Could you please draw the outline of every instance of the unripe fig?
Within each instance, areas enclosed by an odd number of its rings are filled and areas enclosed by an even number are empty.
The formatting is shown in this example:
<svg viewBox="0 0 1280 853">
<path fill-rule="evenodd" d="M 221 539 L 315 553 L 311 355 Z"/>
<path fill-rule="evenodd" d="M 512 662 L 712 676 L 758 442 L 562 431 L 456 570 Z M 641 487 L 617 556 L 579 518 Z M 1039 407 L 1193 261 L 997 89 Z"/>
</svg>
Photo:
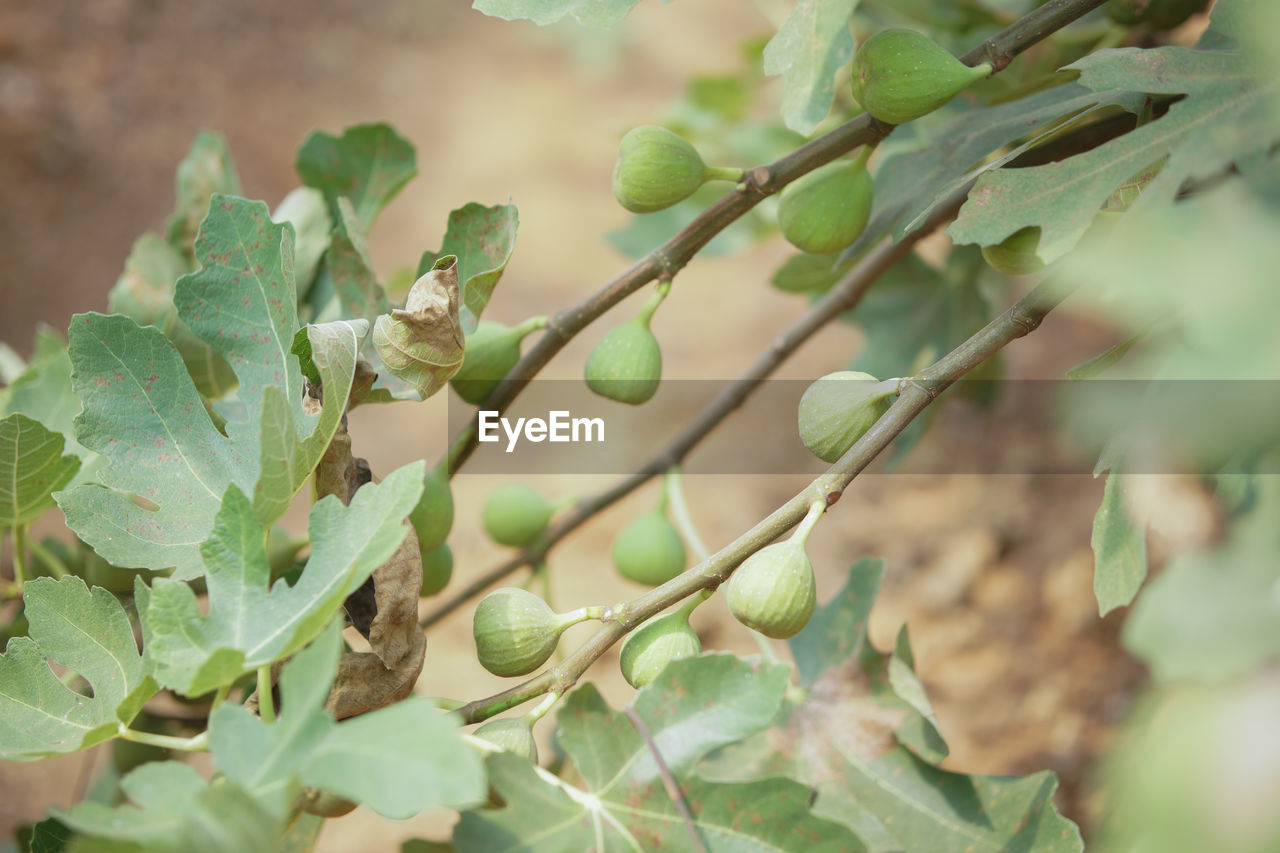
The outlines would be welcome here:
<svg viewBox="0 0 1280 853">
<path fill-rule="evenodd" d="M 421 597 L 427 597 L 436 595 L 446 587 L 451 577 L 453 569 L 453 556 L 450 546 L 446 543 L 434 550 L 422 555 L 422 581 L 420 593 Z"/>
<path fill-rule="evenodd" d="M 654 396 L 661 382 L 662 362 L 661 348 L 650 330 L 650 320 L 666 291 L 660 290 L 644 307 L 637 316 L 615 327 L 599 341 L 588 356 L 584 366 L 584 377 L 589 388 L 596 394 L 616 401 L 634 405 L 642 404 Z"/>
<path fill-rule="evenodd" d="M 897 387 L 897 380 L 877 381 L 875 377 L 862 372 L 841 371 L 824 376 L 810 385 L 802 396 L 798 409 L 799 436 L 806 447 L 823 461 L 835 462 L 868 430 L 890 406 Z"/>
<path fill-rule="evenodd" d="M 613 191 L 618 202 L 626 209 L 636 213 L 648 213 L 664 209 L 689 197 L 708 180 L 721 179 L 737 181 L 743 176 L 742 170 L 707 166 L 695 148 L 681 136 L 663 127 L 650 125 L 633 128 L 621 140 L 613 177 Z"/>
<path fill-rule="evenodd" d="M 634 687 L 639 688 L 652 682 L 671 661 L 697 655 L 702 649 L 698 636 L 689 624 L 687 611 L 683 609 L 678 612 L 660 616 L 647 622 L 629 635 L 622 645 L 620 656 L 620 667 L 625 679 Z"/>
<path fill-rule="evenodd" d="M 680 535 L 663 510 L 659 509 L 639 518 L 626 527 L 615 539 L 612 548 L 613 562 L 622 576 L 637 583 L 655 586 L 664 583 L 682 572 L 686 564 L 686 552 Z"/>
<path fill-rule="evenodd" d="M 790 540 L 765 547 L 748 558 L 734 573 L 728 582 L 726 596 L 729 609 L 738 621 L 766 636 L 779 639 L 789 638 L 800 632 L 810 619 L 816 604 L 816 583 L 812 566 L 801 543 Z"/>
<path fill-rule="evenodd" d="M 447 477 L 439 469 L 431 469 L 425 473 L 423 482 L 424 488 L 417 504 L 410 514 L 409 519 L 417 535 L 420 551 L 425 554 L 439 548 L 445 541 L 451 529 L 454 517 L 454 502 Z"/>
<path fill-rule="evenodd" d="M 891 124 L 901 124 L 921 117 L 944 105 L 969 84 L 992 74 L 992 65 L 986 62 L 974 67 L 967 66 L 921 33 L 905 29 L 889 29 L 876 33 L 859 46 L 853 61 L 853 93 L 856 100 L 876 119 Z"/>
<path fill-rule="evenodd" d="M 465 354 L 462 366 L 450 381 L 456 393 L 467 403 L 478 405 L 493 391 L 519 360 L 521 341 L 532 332 L 545 326 L 546 319 L 539 316 L 513 328 L 495 322 L 481 321 L 473 332 L 466 336 Z"/>
<path fill-rule="evenodd" d="M 1172 29 L 1182 24 L 1193 14 L 1202 10 L 1207 5 L 1206 0 L 1110 0 L 1103 7 L 1105 13 L 1112 20 L 1122 25 L 1129 26 L 1141 23 L 1158 30 Z"/>
<path fill-rule="evenodd" d="M 1028 226 L 1017 231 L 998 244 L 982 247 L 981 252 L 988 264 L 999 271 L 1012 275 L 1020 275 L 1032 273 L 1044 268 L 1046 264 L 1036 253 L 1042 230 L 1037 226 Z"/>
<path fill-rule="evenodd" d="M 538 764 L 538 753 L 535 739 L 530 726 L 524 717 L 493 719 L 479 727 L 475 732 L 475 736 L 488 742 L 505 751 L 513 753 L 526 759 L 534 764 Z"/>
<path fill-rule="evenodd" d="M 499 544 L 523 548 L 532 543 L 545 529 L 552 515 L 552 506 L 537 492 L 524 484 L 512 483 L 500 487 L 490 494 L 483 507 L 483 524 L 490 537 Z"/>
<path fill-rule="evenodd" d="M 357 803 L 341 796 L 316 789 L 308 789 L 301 800 L 301 809 L 308 814 L 324 817 L 340 817 L 349 813 L 357 807 Z"/>
<path fill-rule="evenodd" d="M 870 149 L 866 147 L 856 160 L 831 163 L 805 175 L 782 190 L 778 212 L 778 221 L 784 237 L 797 248 L 815 254 L 826 254 L 840 251 L 853 243 L 864 230 L 870 214 L 873 192 L 873 181 L 865 165 Z"/>
<path fill-rule="evenodd" d="M 507 677 L 527 674 L 545 662 L 555 650 L 562 632 L 571 625 L 588 618 L 584 610 L 559 615 L 536 595 L 523 589 L 504 587 L 491 592 L 478 604 L 473 621 L 473 632 L 479 661 L 487 670 L 496 675 Z"/>
</svg>

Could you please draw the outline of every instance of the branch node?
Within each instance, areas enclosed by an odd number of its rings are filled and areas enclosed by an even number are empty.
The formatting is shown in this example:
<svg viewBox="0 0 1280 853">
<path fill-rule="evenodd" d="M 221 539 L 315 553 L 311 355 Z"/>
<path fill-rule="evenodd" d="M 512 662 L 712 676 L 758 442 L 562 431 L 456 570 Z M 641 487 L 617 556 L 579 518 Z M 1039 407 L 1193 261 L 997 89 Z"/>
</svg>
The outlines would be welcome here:
<svg viewBox="0 0 1280 853">
<path fill-rule="evenodd" d="M 986 62 L 990 63 L 993 69 L 993 74 L 1001 71 L 1011 63 L 1013 57 L 1008 53 L 1000 49 L 995 39 L 988 39 L 982 44 L 981 48 Z"/>
<path fill-rule="evenodd" d="M 829 490 L 824 494 L 824 499 L 828 507 L 834 504 L 842 497 L 843 489 L 838 488 Z"/>
<path fill-rule="evenodd" d="M 1013 305 L 1009 312 L 1009 320 L 1020 328 L 1019 336 L 1023 336 L 1037 329 L 1043 320 L 1043 316 L 1037 313 L 1028 313 L 1021 303 Z"/>
<path fill-rule="evenodd" d="M 772 191 L 769 187 L 769 183 L 772 177 L 771 170 L 766 166 L 759 166 L 752 169 L 747 173 L 746 178 L 739 186 L 743 192 L 754 191 L 763 195 L 769 195 Z"/>
<path fill-rule="evenodd" d="M 935 400 L 940 392 L 932 383 L 919 381 L 917 377 L 910 377 L 903 380 L 902 387 L 914 387 L 926 395 L 930 401 Z"/>
</svg>

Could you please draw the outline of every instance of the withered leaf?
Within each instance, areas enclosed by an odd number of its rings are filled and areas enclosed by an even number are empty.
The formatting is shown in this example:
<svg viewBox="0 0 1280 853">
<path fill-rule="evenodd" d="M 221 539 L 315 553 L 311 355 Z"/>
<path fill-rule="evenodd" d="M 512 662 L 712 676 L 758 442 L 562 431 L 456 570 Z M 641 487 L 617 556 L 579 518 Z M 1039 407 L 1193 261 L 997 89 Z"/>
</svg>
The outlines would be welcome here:
<svg viewBox="0 0 1280 853">
<path fill-rule="evenodd" d="M 420 630 L 415 630 L 413 640 L 413 645 L 394 668 L 388 670 L 376 654 L 348 652 L 342 656 L 336 678 L 325 707 L 340 720 L 383 707 L 402 700 L 409 696 L 422 670 L 425 657 L 426 637 Z"/>
<path fill-rule="evenodd" d="M 394 555 L 372 573 L 377 611 L 370 626 L 368 638 L 373 651 L 387 668 L 393 668 L 413 648 L 417 638 L 422 632 L 418 625 L 418 604 L 422 582 L 422 565 L 417 536 L 410 524 L 407 535 Z"/>
<path fill-rule="evenodd" d="M 405 307 L 377 317 L 374 327 L 373 340 L 379 356 L 392 374 L 415 387 L 424 400 L 442 388 L 462 365 L 465 341 L 459 316 L 459 287 L 456 256 L 449 255 L 439 259 L 432 268 L 416 281 L 408 294 Z"/>
</svg>

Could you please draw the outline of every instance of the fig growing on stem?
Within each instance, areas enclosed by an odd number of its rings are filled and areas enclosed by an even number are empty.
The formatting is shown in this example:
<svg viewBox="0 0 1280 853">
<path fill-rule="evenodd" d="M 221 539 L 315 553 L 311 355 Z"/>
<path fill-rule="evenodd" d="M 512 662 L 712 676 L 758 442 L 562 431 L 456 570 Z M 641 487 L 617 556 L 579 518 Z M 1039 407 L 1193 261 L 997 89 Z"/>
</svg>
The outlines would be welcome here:
<svg viewBox="0 0 1280 853">
<path fill-rule="evenodd" d="M 878 381 L 869 374 L 853 371 L 839 371 L 825 376 L 811 384 L 803 394 L 798 409 L 798 425 L 800 438 L 807 448 L 823 461 L 835 462 L 868 430 L 890 406 L 897 387 L 897 380 Z"/>
<path fill-rule="evenodd" d="M 490 537 L 499 544 L 515 547 L 525 547 L 532 543 L 545 529 L 552 515 L 552 506 L 537 492 L 524 484 L 510 483 L 500 487 L 490 494 L 483 507 L 483 525 Z"/>
<path fill-rule="evenodd" d="M 824 508 L 822 502 L 814 504 L 791 538 L 765 547 L 749 557 L 734 573 L 727 584 L 726 597 L 730 611 L 739 622 L 768 637 L 786 639 L 800 632 L 808 622 L 816 606 L 816 580 L 804 546 L 808 535 Z"/>
<path fill-rule="evenodd" d="M 620 654 L 620 667 L 625 679 L 634 687 L 639 688 L 651 683 L 671 661 L 698 655 L 702 649 L 699 638 L 689 623 L 689 615 L 702 599 L 696 598 L 677 612 L 656 617 L 638 628 L 624 640 Z"/>
<path fill-rule="evenodd" d="M 901 124 L 922 117 L 945 104 L 972 82 L 989 76 L 993 69 L 990 63 L 968 67 L 924 35 L 907 29 L 889 29 L 876 33 L 859 46 L 853 61 L 853 93 L 856 100 L 876 119 L 891 124 Z"/>
<path fill-rule="evenodd" d="M 853 243 L 864 230 L 870 214 L 873 194 L 873 182 L 866 165 L 871 149 L 865 146 L 855 160 L 831 163 L 801 177 L 782 190 L 778 211 L 778 221 L 784 237 L 797 248 L 815 254 L 825 254 L 840 251 Z"/>
<path fill-rule="evenodd" d="M 998 244 L 982 247 L 981 252 L 988 264 L 997 270 L 1012 275 L 1020 275 L 1033 273 L 1047 266 L 1036 253 L 1042 229 L 1037 226 L 1027 226 L 1015 232 Z"/>
<path fill-rule="evenodd" d="M 737 181 L 743 177 L 743 170 L 707 166 L 698 152 L 687 140 L 664 127 L 648 125 L 634 128 L 621 139 L 613 176 L 613 191 L 618 202 L 629 211 L 643 213 L 658 211 L 678 203 L 691 195 L 708 180 L 721 179 Z"/>
<path fill-rule="evenodd" d="M 519 360 L 521 341 L 534 331 L 546 327 L 546 317 L 535 317 L 515 327 L 488 321 L 480 321 L 475 330 L 467 336 L 463 364 L 450 382 L 458 396 L 468 403 L 478 405 L 493 391 Z"/>
<path fill-rule="evenodd" d="M 613 561 L 621 576 L 638 583 L 654 586 L 664 583 L 682 572 L 686 564 L 686 553 L 682 539 L 661 506 L 631 523 L 619 533 L 612 546 Z"/>
<path fill-rule="evenodd" d="M 479 662 L 494 675 L 509 677 L 527 674 L 549 659 L 558 644 L 560 636 L 565 629 L 590 617 L 586 608 L 559 615 L 535 594 L 519 588 L 505 587 L 493 591 L 480 602 L 474 614 L 473 631 Z"/>
<path fill-rule="evenodd" d="M 441 545 L 434 550 L 422 555 L 422 582 L 420 590 L 420 597 L 427 597 L 436 595 L 446 587 L 451 577 L 453 569 L 453 555 L 448 543 Z"/>
<path fill-rule="evenodd" d="M 662 287 L 649 300 L 637 315 L 612 329 L 599 341 L 588 356 L 584 366 L 584 377 L 589 388 L 596 394 L 616 401 L 634 405 L 642 404 L 653 397 L 660 385 L 662 366 L 661 348 L 650 329 L 650 322 L 667 289 Z"/>
<path fill-rule="evenodd" d="M 475 732 L 475 736 L 490 743 L 504 751 L 510 752 L 525 758 L 534 764 L 538 764 L 538 751 L 531 727 L 526 719 L 522 716 L 492 720 L 479 727 Z"/>
</svg>

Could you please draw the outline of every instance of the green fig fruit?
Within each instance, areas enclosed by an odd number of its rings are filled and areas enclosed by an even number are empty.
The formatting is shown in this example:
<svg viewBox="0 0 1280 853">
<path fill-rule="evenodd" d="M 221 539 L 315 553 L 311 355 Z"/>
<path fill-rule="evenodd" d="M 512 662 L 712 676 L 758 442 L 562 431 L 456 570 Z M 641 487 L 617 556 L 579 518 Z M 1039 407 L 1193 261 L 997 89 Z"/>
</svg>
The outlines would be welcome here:
<svg viewBox="0 0 1280 853">
<path fill-rule="evenodd" d="M 635 688 L 643 687 L 653 681 L 671 661 L 693 656 L 702 652 L 700 640 L 688 622 L 688 613 L 684 610 L 651 619 L 628 636 L 622 646 L 620 654 L 620 667 L 625 679 Z"/>
<path fill-rule="evenodd" d="M 1103 7 L 1105 14 L 1112 20 L 1127 27 L 1141 23 L 1157 30 L 1168 30 L 1179 26 L 1194 14 L 1203 10 L 1207 4 L 1207 0 L 1109 0 Z"/>
<path fill-rule="evenodd" d="M 504 545 L 523 548 L 534 542 L 547 526 L 552 515 L 552 506 L 537 492 L 524 484 L 512 483 L 501 486 L 489 495 L 483 507 L 483 524 L 486 531 L 495 542 Z"/>
<path fill-rule="evenodd" d="M 1012 275 L 1022 275 L 1037 272 L 1047 265 L 1036 253 L 1042 229 L 1037 226 L 1027 226 L 1015 232 L 998 244 L 982 247 L 981 252 L 988 264 L 997 270 Z"/>
<path fill-rule="evenodd" d="M 683 542 L 677 530 L 661 509 L 638 518 L 621 531 L 614 541 L 612 548 L 613 562 L 622 576 L 637 583 L 654 586 L 664 583 L 682 572 L 686 564 L 686 554 Z"/>
<path fill-rule="evenodd" d="M 649 125 L 633 128 L 621 140 L 613 175 L 613 189 L 615 197 L 624 208 L 635 213 L 649 213 L 669 207 L 689 197 L 707 181 L 719 179 L 737 181 L 743 177 L 743 170 L 707 166 L 695 148 L 681 136 L 663 127 Z"/>
<path fill-rule="evenodd" d="M 804 251 L 815 254 L 827 254 L 839 251 L 854 243 L 865 227 L 870 214 L 873 194 L 873 182 L 865 164 L 869 149 L 864 149 L 862 155 L 855 161 L 837 161 L 810 172 L 787 186 L 781 193 L 778 211 L 778 222 L 784 236 L 791 244 Z"/>
<path fill-rule="evenodd" d="M 451 577 L 453 569 L 453 556 L 450 546 L 446 543 L 434 550 L 422 555 L 422 581 L 420 593 L 420 597 L 427 597 L 436 595 L 446 587 Z"/>
<path fill-rule="evenodd" d="M 514 717 L 488 721 L 475 731 L 475 736 L 490 743 L 504 751 L 510 752 L 522 757 L 534 764 L 538 763 L 539 757 L 535 739 L 531 727 L 524 717 Z"/>
<path fill-rule="evenodd" d="M 890 29 L 878 32 L 859 45 L 853 61 L 853 93 L 856 100 L 877 120 L 891 124 L 901 124 L 924 116 L 945 104 L 972 82 L 989 76 L 993 71 L 990 62 L 968 67 L 921 33 L 904 29 Z"/>
<path fill-rule="evenodd" d="M 479 662 L 494 675 L 509 677 L 527 674 L 549 659 L 558 644 L 560 636 L 567 627 L 588 617 L 581 611 L 563 615 L 555 612 L 537 595 L 519 588 L 505 587 L 493 591 L 480 602 L 474 614 L 473 631 Z"/>
<path fill-rule="evenodd" d="M 661 291 L 647 303 L 637 316 L 620 324 L 608 332 L 593 348 L 584 365 L 584 377 L 589 388 L 598 395 L 623 403 L 638 405 L 650 400 L 657 391 L 661 380 L 662 358 L 660 346 L 650 329 L 650 319 L 665 292 Z"/>
<path fill-rule="evenodd" d="M 812 566 L 802 545 L 793 539 L 765 547 L 748 558 L 732 575 L 727 585 L 726 597 L 730 611 L 739 622 L 768 637 L 786 639 L 800 632 L 812 616 L 816 603 L 816 583 Z"/>
<path fill-rule="evenodd" d="M 474 331 L 467 336 L 463 364 L 449 381 L 458 396 L 469 404 L 478 405 L 495 389 L 520 359 L 520 345 L 525 337 L 546 325 L 546 319 L 539 316 L 513 328 L 496 322 L 480 321 Z"/>
<path fill-rule="evenodd" d="M 897 380 L 878 381 L 869 374 L 853 371 L 841 371 L 826 375 L 812 383 L 803 394 L 798 409 L 798 425 L 800 438 L 807 448 L 823 461 L 835 462 L 868 430 L 890 406 L 897 387 Z"/>
<path fill-rule="evenodd" d="M 410 514 L 409 519 L 416 533 L 421 553 L 426 554 L 440 547 L 445 541 L 451 530 L 454 517 L 454 503 L 449 482 L 444 473 L 437 469 L 430 469 L 425 473 L 423 482 L 424 486 L 422 494 L 417 504 Z"/>
</svg>

